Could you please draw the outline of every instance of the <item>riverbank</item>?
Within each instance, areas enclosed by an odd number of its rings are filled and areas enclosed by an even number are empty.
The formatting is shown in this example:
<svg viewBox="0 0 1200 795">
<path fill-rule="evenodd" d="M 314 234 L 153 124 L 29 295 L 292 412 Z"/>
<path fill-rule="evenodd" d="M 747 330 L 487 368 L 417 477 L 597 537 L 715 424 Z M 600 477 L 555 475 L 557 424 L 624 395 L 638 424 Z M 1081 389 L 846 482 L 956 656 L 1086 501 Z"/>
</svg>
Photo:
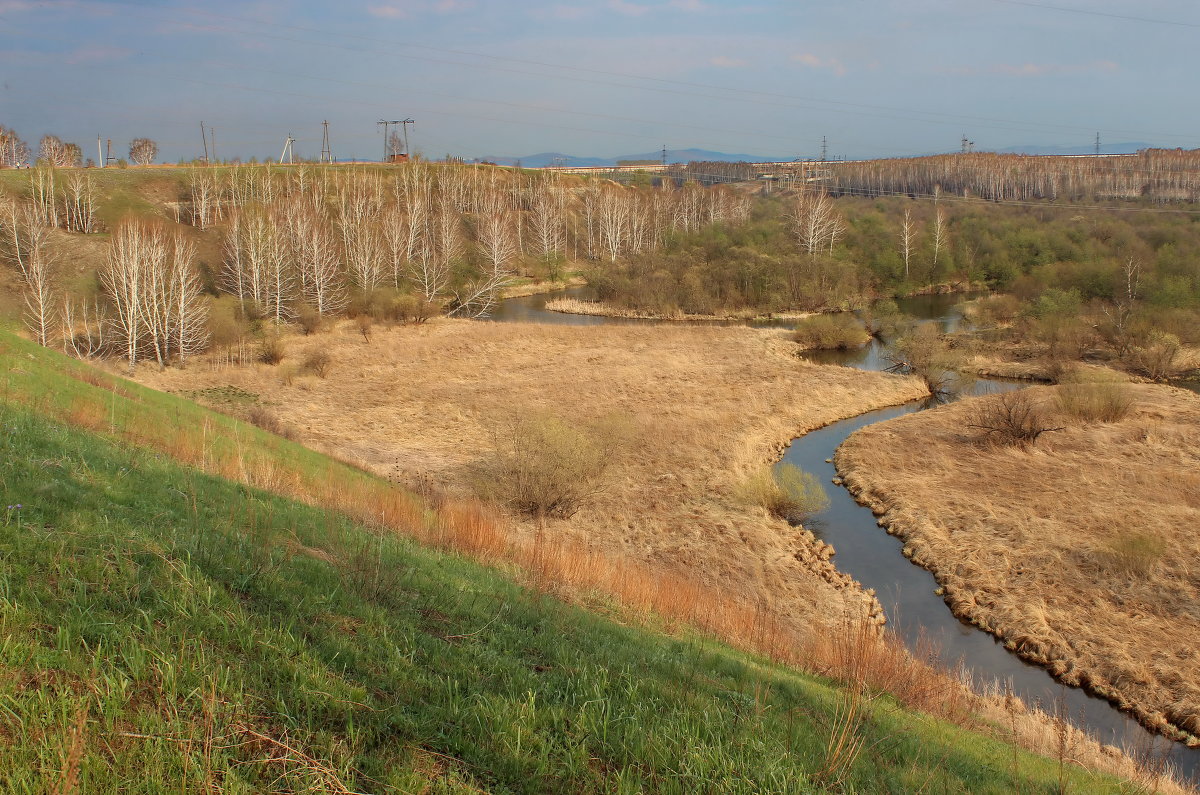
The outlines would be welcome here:
<svg viewBox="0 0 1200 795">
<path fill-rule="evenodd" d="M 581 300 L 576 298 L 558 298 L 546 302 L 545 309 L 554 312 L 625 319 L 692 322 L 708 323 L 734 321 L 773 320 L 798 320 L 818 313 L 804 312 L 789 312 L 764 315 L 750 310 L 719 315 L 713 314 L 691 314 L 680 311 L 664 313 L 654 313 L 613 306 L 602 302 Z"/>
<path fill-rule="evenodd" d="M 1031 449 L 981 445 L 969 429 L 977 401 L 965 401 L 862 429 L 846 440 L 835 457 L 838 471 L 857 498 L 880 516 L 880 523 L 906 542 L 906 555 L 934 573 L 949 607 L 957 616 L 998 636 L 1021 657 L 1046 667 L 1060 680 L 1107 698 L 1151 728 L 1168 733 L 1200 734 L 1200 575 L 1193 562 L 1200 557 L 1200 429 L 1200 398 L 1182 390 L 1157 385 L 1128 385 L 1134 404 L 1127 418 L 1110 424 L 1082 425 L 1055 419 L 1065 429 L 1043 435 Z M 1058 388 L 1034 387 L 1029 393 L 1050 409 Z"/>
<path fill-rule="evenodd" d="M 569 288 L 585 286 L 587 282 L 583 277 L 576 275 L 568 278 L 564 281 L 525 281 L 507 286 L 503 292 L 503 299 L 524 297 L 561 291 Z"/>
<path fill-rule="evenodd" d="M 150 386 L 200 397 L 231 391 L 271 412 L 302 441 L 403 483 L 433 485 L 459 496 L 469 494 L 472 464 L 495 454 L 496 432 L 517 418 L 549 412 L 581 426 L 619 413 L 633 426 L 636 441 L 614 458 L 604 489 L 588 499 L 573 518 L 536 522 L 516 519 L 520 530 L 586 544 L 719 589 L 741 603 L 765 606 L 801 630 L 848 616 L 881 620 L 880 604 L 832 564 L 829 546 L 744 502 L 740 487 L 753 472 L 777 458 L 785 445 L 800 433 L 864 411 L 917 398 L 925 391 L 914 379 L 809 364 L 798 357 L 785 332 L 737 327 L 558 326 L 437 320 L 424 325 L 375 330 L 368 344 L 350 323 L 316 337 L 286 337 L 284 364 L 210 368 L 199 365 L 140 376 Z M 324 378 L 294 369 L 317 351 L 327 354 L 331 363 Z"/>
</svg>

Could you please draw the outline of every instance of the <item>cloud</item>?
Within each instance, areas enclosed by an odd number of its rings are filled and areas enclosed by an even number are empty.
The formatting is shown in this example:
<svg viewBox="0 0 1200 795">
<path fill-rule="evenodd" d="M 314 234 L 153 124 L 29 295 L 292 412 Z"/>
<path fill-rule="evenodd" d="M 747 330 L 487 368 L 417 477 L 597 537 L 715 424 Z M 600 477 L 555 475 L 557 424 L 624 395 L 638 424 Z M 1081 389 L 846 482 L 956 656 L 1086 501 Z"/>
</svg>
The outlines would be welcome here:
<svg viewBox="0 0 1200 795">
<path fill-rule="evenodd" d="M 652 9 L 650 5 L 642 5 L 624 0 L 608 0 L 608 7 L 618 13 L 629 16 L 642 16 Z"/>
<path fill-rule="evenodd" d="M 701 0 L 670 0 L 668 5 L 676 9 L 692 13 L 707 11 L 709 7 Z"/>
<path fill-rule="evenodd" d="M 370 15 L 378 18 L 393 19 L 398 19 L 407 18 L 410 14 L 409 10 L 396 3 L 391 3 L 383 5 L 368 6 L 367 10 Z"/>
<path fill-rule="evenodd" d="M 434 0 L 434 2 L 417 2 L 413 0 L 393 0 L 389 2 L 367 6 L 367 12 L 372 16 L 384 19 L 406 19 L 422 13 L 452 14 L 464 12 L 475 7 L 475 0 Z"/>
<path fill-rule="evenodd" d="M 811 52 L 792 54 L 791 60 L 804 66 L 816 69 L 826 69 L 831 71 L 838 76 L 844 76 L 847 72 L 845 66 L 839 59 L 833 58 L 823 58 Z"/>
<path fill-rule="evenodd" d="M 995 74 L 1018 77 L 1033 77 L 1101 73 L 1113 73 L 1119 70 L 1119 65 L 1112 61 L 1102 60 L 1081 64 L 1059 64 L 1026 62 L 1022 64 L 995 64 L 990 71 Z"/>
<path fill-rule="evenodd" d="M 744 60 L 721 55 L 710 59 L 710 63 L 714 66 L 722 68 L 739 68 L 748 65 Z"/>
</svg>

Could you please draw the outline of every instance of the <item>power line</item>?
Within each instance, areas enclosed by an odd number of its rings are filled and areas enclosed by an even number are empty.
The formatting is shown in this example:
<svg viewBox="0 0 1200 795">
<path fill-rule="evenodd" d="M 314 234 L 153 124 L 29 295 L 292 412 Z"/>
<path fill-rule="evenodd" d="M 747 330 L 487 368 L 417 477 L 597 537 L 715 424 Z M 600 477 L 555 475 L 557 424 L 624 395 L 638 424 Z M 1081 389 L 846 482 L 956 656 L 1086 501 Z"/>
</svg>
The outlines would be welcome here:
<svg viewBox="0 0 1200 795">
<path fill-rule="evenodd" d="M 319 34 L 323 37 L 334 35 L 349 39 L 386 44 L 390 49 L 375 49 L 374 52 L 405 59 L 475 68 L 481 68 L 478 64 L 442 60 L 398 53 L 393 48 L 398 45 L 409 48 L 540 67 L 556 70 L 550 73 L 536 73 L 519 70 L 488 67 L 488 71 L 503 71 L 538 77 L 589 83 L 631 89 L 662 92 L 713 99 L 712 94 L 675 91 L 647 86 L 620 84 L 567 76 L 564 71 L 696 88 L 706 91 L 734 92 L 736 96 L 720 97 L 724 100 L 780 107 L 779 99 L 902 114 L 901 119 L 925 123 L 942 123 L 946 120 L 981 122 L 1020 126 L 996 128 L 1003 129 L 1094 131 L 1094 128 L 1075 125 L 1033 124 L 992 117 L 967 116 L 889 106 L 845 102 L 740 88 L 579 67 L 566 64 L 498 56 L 470 51 L 435 47 L 404 41 L 319 29 L 293 24 L 283 24 L 251 17 L 230 16 L 197 9 L 177 9 L 182 13 L 266 26 L 273 30 L 286 29 Z M 349 47 L 325 41 L 295 39 L 271 33 L 260 32 L 252 34 L 258 38 L 271 38 L 288 42 L 362 52 L 364 47 Z M 1125 135 L 1147 135 L 1192 140 L 1195 136 L 1119 130 L 1104 130 L 1109 133 Z M 243 29 L 210 26 L 211 30 L 236 35 L 246 35 Z M 169 16 L 148 14 L 176 24 L 186 24 L 193 29 L 202 28 L 191 23 L 182 23 Z M 827 111 L 853 115 L 875 115 L 829 107 Z M 128 0 L 112 0 L 118 4 L 129 4 Z M 139 13 L 147 17 L 144 7 L 139 5 Z M 813 110 L 802 106 L 784 106 L 804 110 Z M 937 117 L 922 119 L 912 114 Z M 1017 2 L 1017 0 L 995 0 L 999 2 Z"/>
<path fill-rule="evenodd" d="M 1200 23 L 1193 23 L 1174 20 L 1167 20 L 1097 11 L 1088 9 L 1075 8 L 1032 2 L 1025 0 L 991 0 L 997 3 L 1020 6 L 1066 13 L 1070 13 L 1143 23 L 1194 28 L 1200 28 Z"/>
</svg>

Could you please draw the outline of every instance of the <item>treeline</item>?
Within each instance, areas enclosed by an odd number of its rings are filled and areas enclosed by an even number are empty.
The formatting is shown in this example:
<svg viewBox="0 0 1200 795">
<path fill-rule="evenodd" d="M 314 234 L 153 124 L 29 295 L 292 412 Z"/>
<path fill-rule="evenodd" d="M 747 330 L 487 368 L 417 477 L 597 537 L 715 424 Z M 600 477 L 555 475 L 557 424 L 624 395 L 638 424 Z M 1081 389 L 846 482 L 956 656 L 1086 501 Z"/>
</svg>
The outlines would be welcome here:
<svg viewBox="0 0 1200 795">
<path fill-rule="evenodd" d="M 1200 197 L 1200 150 L 1174 150 L 1148 149 L 1131 156 L 1071 157 L 1033 156 L 987 153 L 974 153 L 842 163 L 829 170 L 825 186 L 831 194 L 867 196 L 894 195 L 931 196 L 942 193 L 1000 201 L 1050 200 L 1055 201 L 1120 201 L 1141 200 L 1158 203 L 1177 202 L 1195 203 Z"/>
<path fill-rule="evenodd" d="M 692 236 L 713 225 L 736 226 L 749 216 L 750 199 L 725 189 L 681 188 L 634 189 L 606 181 L 584 181 L 494 168 L 410 164 L 400 168 L 281 167 L 190 168 L 181 183 L 182 194 L 171 204 L 177 223 L 195 228 L 191 233 L 165 219 L 126 219 L 114 228 L 105 264 L 98 271 L 100 291 L 91 301 L 81 302 L 57 288 L 56 246 L 50 230 L 95 231 L 71 220 L 74 209 L 48 197 L 70 195 L 71 180 L 82 179 L 88 187 L 88 218 L 94 217 L 94 191 L 89 177 L 71 175 L 65 195 L 52 186 L 62 183 L 54 169 L 36 169 L 26 193 L 0 198 L 0 253 L 13 267 L 25 294 L 25 321 L 35 338 L 44 345 L 61 338 L 63 348 L 80 356 L 122 355 L 131 367 L 149 357 L 163 365 L 200 352 L 213 337 L 218 344 L 229 345 L 263 326 L 298 322 L 308 332 L 339 315 L 365 316 L 393 322 L 419 321 L 439 312 L 471 318 L 487 314 L 517 275 L 560 281 L 570 261 L 587 259 L 618 261 L 660 250 L 668 238 Z M 219 243 L 219 261 L 199 262 L 196 244 Z"/>
<path fill-rule="evenodd" d="M 751 220 L 737 228 L 713 227 L 694 237 L 670 237 L 654 257 L 628 257 L 617 263 L 594 266 L 587 275 L 602 301 L 627 309 L 663 313 L 723 314 L 853 308 L 879 297 L 977 286 L 1033 297 L 1048 289 L 1075 290 L 1083 302 L 1113 300 L 1122 289 L 1124 269 L 1131 258 L 1139 264 L 1139 300 L 1147 306 L 1178 309 L 1200 308 L 1200 219 L 1187 213 L 1080 211 L 1068 208 L 1007 206 L 953 201 L 953 197 L 921 201 L 895 197 L 868 199 L 811 191 L 757 199 Z"/>
</svg>

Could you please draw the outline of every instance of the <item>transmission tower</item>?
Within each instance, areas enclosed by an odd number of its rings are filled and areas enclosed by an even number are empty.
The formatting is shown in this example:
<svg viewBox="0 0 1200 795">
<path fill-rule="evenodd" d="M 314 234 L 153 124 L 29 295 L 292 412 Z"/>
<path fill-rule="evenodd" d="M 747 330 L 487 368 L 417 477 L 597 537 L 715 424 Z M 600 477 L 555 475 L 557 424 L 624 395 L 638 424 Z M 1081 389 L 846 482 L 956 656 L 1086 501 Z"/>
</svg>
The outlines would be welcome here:
<svg viewBox="0 0 1200 795">
<path fill-rule="evenodd" d="M 821 162 L 826 162 L 827 158 L 827 140 L 825 136 L 822 137 L 821 154 Z"/>
<path fill-rule="evenodd" d="M 1101 151 L 1101 143 L 1100 134 L 1101 133 L 1097 132 L 1095 138 L 1095 155 L 1099 155 Z"/>
<path fill-rule="evenodd" d="M 333 160 L 330 145 L 328 125 L 328 121 L 326 119 L 323 123 L 323 139 L 320 162 L 332 164 Z"/>
</svg>

